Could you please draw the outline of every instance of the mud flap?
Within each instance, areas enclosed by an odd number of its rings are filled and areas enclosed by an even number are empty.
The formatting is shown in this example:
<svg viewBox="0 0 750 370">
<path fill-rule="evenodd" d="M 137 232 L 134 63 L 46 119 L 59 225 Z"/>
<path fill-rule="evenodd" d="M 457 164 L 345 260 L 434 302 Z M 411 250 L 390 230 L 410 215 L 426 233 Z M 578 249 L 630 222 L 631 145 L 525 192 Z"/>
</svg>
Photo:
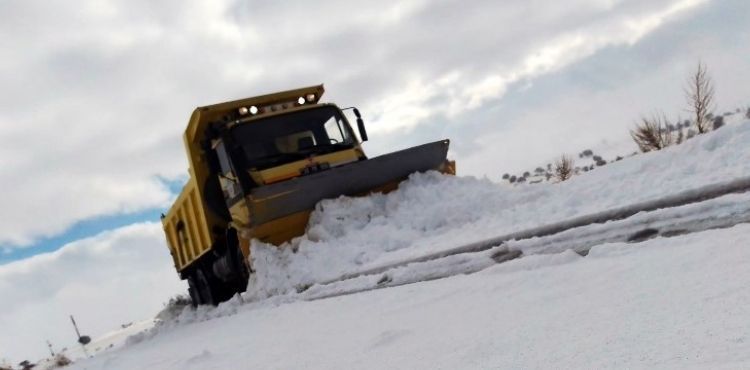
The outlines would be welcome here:
<svg viewBox="0 0 750 370">
<path fill-rule="evenodd" d="M 450 140 L 441 140 L 334 168 L 321 172 L 257 188 L 251 191 L 249 204 L 253 224 L 257 225 L 301 211 L 312 210 L 319 201 L 344 195 L 351 196 L 361 194 L 393 182 L 401 181 L 413 173 L 441 169 L 446 160 Z"/>
</svg>

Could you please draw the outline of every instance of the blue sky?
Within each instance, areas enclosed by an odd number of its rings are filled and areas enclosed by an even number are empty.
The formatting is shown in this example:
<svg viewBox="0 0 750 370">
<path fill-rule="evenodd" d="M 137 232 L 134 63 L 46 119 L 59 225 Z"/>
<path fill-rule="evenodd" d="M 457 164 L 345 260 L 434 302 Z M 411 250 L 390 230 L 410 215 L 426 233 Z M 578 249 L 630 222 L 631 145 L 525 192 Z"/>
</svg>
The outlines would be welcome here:
<svg viewBox="0 0 750 370">
<path fill-rule="evenodd" d="M 105 231 L 117 229 L 132 224 L 144 222 L 159 222 L 161 214 L 166 212 L 166 208 L 158 207 L 130 213 L 120 214 L 104 215 L 88 219 L 80 220 L 60 234 L 39 239 L 32 244 L 21 248 L 0 247 L 3 251 L 0 255 L 0 265 L 14 261 L 24 259 L 39 254 L 54 251 L 69 243 L 96 235 Z M 183 186 L 185 181 L 181 179 L 171 181 L 162 180 L 171 193 L 177 195 Z"/>
</svg>

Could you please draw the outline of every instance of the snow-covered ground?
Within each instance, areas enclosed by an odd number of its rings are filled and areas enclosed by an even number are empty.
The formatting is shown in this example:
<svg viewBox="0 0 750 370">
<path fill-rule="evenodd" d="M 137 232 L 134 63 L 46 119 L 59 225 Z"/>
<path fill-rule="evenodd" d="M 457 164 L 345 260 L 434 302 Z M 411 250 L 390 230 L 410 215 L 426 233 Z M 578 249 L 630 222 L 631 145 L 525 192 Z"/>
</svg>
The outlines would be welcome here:
<svg viewBox="0 0 750 370">
<path fill-rule="evenodd" d="M 705 229 L 730 226 L 724 221 L 748 222 L 750 195 L 732 194 L 701 203 L 643 213 L 617 222 L 586 226 L 548 237 L 512 242 L 500 247 L 524 251 L 525 257 L 496 265 L 490 257 L 496 250 L 405 267 L 390 274 L 394 285 L 417 276 L 446 276 L 463 270 L 478 273 L 342 296 L 334 295 L 373 286 L 381 276 L 368 276 L 329 286 L 313 285 L 300 294 L 296 288 L 370 268 L 538 226 L 750 176 L 750 121 L 744 120 L 662 151 L 628 158 L 557 184 L 506 186 L 482 179 L 443 176 L 435 173 L 414 175 L 395 192 L 361 198 L 342 198 L 321 202 L 313 215 L 306 235 L 280 248 L 254 242 L 252 250 L 256 271 L 246 294 L 214 308 L 190 309 L 129 340 L 123 348 L 105 351 L 73 366 L 78 369 L 347 368 L 654 368 L 747 368 L 750 364 L 750 329 L 745 322 L 750 312 L 750 225 L 744 224 L 718 230 Z M 645 226 L 676 231 L 685 228 L 701 232 L 628 244 L 616 242 Z M 572 250 L 589 250 L 586 258 Z"/>
<path fill-rule="evenodd" d="M 499 185 L 485 179 L 445 176 L 435 173 L 414 175 L 395 192 L 361 198 L 344 197 L 321 202 L 312 216 L 306 235 L 281 248 L 256 242 L 252 247 L 257 272 L 251 288 L 251 296 L 260 297 L 293 291 L 296 287 L 337 278 L 345 274 L 391 263 L 517 231 L 662 197 L 680 192 L 750 176 L 750 120 L 733 123 L 719 130 L 658 152 L 635 156 L 573 178 L 563 183 L 516 186 Z"/>
<path fill-rule="evenodd" d="M 164 369 L 311 368 L 343 369 L 360 368 L 670 368 L 747 368 L 750 364 L 750 328 L 746 325 L 750 312 L 750 225 L 633 244 L 616 243 L 597 246 L 584 258 L 570 251 L 549 255 L 534 255 L 502 264 L 475 274 L 327 299 L 281 304 L 271 301 L 243 306 L 233 315 L 174 327 L 115 352 L 108 352 L 76 364 L 73 369 Z"/>
</svg>

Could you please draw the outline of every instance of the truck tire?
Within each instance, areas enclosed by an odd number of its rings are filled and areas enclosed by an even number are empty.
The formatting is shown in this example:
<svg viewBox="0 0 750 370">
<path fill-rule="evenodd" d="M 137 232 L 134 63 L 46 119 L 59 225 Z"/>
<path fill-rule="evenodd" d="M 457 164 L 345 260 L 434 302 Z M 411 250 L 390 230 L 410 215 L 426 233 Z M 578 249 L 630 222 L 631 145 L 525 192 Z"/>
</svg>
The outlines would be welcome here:
<svg viewBox="0 0 750 370">
<path fill-rule="evenodd" d="M 201 304 L 201 300 L 195 279 L 194 274 L 187 277 L 188 287 L 188 292 L 191 299 L 192 307 L 196 307 Z"/>
<path fill-rule="evenodd" d="M 198 267 L 196 270 L 194 275 L 196 280 L 199 300 L 200 304 L 204 304 L 217 305 L 218 303 L 215 297 L 216 293 L 215 288 L 215 284 L 213 284 L 210 278 L 203 268 Z"/>
</svg>

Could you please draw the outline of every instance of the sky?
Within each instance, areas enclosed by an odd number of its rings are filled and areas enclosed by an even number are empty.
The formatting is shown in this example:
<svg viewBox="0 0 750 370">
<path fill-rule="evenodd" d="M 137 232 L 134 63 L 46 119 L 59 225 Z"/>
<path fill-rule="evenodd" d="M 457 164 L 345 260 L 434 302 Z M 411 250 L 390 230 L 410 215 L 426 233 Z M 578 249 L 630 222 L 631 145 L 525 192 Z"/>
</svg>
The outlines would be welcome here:
<svg viewBox="0 0 750 370">
<path fill-rule="evenodd" d="M 661 111 L 673 119 L 689 117 L 682 88 L 699 61 L 705 62 L 716 86 L 717 112 L 750 106 L 750 22 L 750 3 L 740 0 L 430 1 L 194 1 L 78 1 L 75 7 L 64 1 L 0 1 L 0 147 L 0 279 L 0 327 L 12 335 L 0 336 L 0 358 L 20 359 L 44 356 L 48 338 L 59 348 L 74 342 L 66 315 L 76 314 L 83 329 L 96 336 L 127 322 L 152 316 L 169 297 L 186 289 L 173 270 L 157 217 L 168 208 L 188 175 L 182 135 L 192 110 L 198 106 L 320 83 L 327 87 L 323 100 L 361 108 L 371 138 L 363 147 L 372 156 L 444 138 L 451 139 L 450 157 L 458 162 L 458 175 L 498 178 L 504 173 L 530 170 L 564 153 L 627 147 L 628 131 L 640 115 Z"/>
</svg>

